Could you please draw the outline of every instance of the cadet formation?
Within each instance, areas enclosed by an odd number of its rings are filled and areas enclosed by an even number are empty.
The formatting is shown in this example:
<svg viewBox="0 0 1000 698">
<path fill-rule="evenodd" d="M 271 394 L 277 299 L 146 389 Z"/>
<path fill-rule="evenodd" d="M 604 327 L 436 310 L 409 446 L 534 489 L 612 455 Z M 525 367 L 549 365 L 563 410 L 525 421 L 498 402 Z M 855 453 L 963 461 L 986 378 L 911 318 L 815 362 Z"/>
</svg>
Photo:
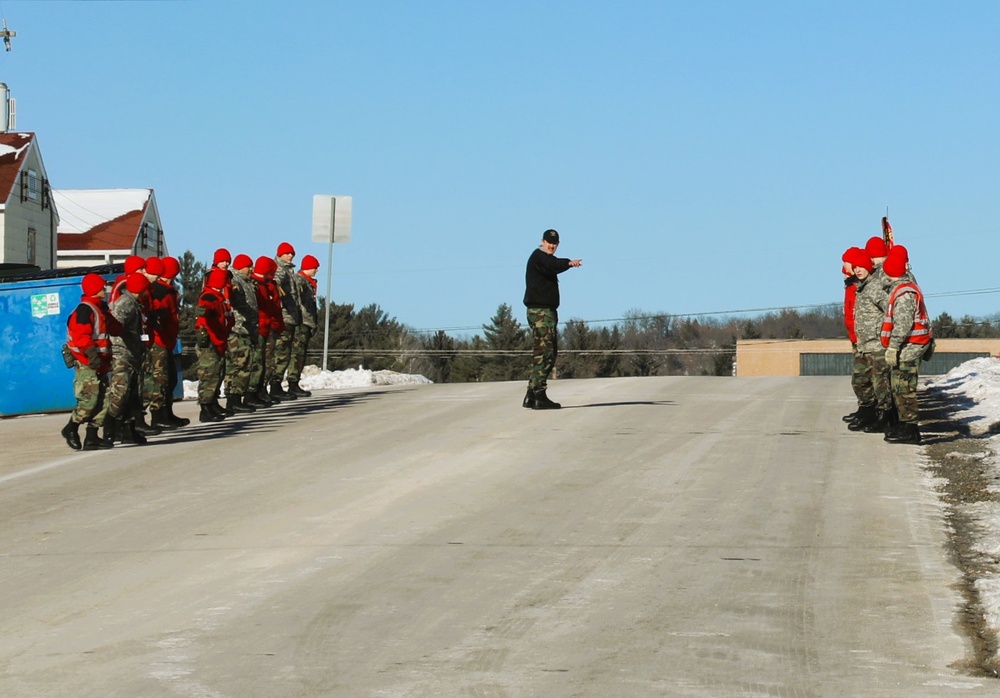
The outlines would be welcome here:
<svg viewBox="0 0 1000 698">
<path fill-rule="evenodd" d="M 124 264 L 124 273 L 109 286 L 101 275 L 90 273 L 83 277 L 81 302 L 67 319 L 67 341 L 62 351 L 68 368 L 73 368 L 76 405 L 61 433 L 72 450 L 109 449 L 116 443 L 145 444 L 148 436 L 187 426 L 190 421 L 173 414 L 173 396 L 178 378 L 174 351 L 180 331 L 179 294 L 175 281 L 180 269 L 175 257 L 128 257 Z M 309 342 L 316 329 L 318 320 L 315 276 L 320 265 L 316 258 L 306 254 L 296 272 L 294 247 L 285 241 L 278 246 L 275 257 L 252 258 L 242 253 L 233 258 L 227 249 L 216 250 L 195 309 L 195 340 L 197 356 L 199 422 L 213 422 L 312 394 L 299 384 Z M 225 387 L 225 408 L 218 402 Z"/>
<path fill-rule="evenodd" d="M 880 237 L 871 237 L 863 248 L 851 247 L 842 256 L 845 285 L 845 323 L 853 348 L 852 386 L 857 399 L 857 411 L 843 417 L 851 431 L 883 434 L 884 440 L 891 443 L 920 444 L 921 438 L 918 422 L 917 386 L 920 362 L 931 359 L 934 349 L 930 323 L 923 295 L 910 269 L 908 251 L 901 245 L 894 245 Z"/>
</svg>

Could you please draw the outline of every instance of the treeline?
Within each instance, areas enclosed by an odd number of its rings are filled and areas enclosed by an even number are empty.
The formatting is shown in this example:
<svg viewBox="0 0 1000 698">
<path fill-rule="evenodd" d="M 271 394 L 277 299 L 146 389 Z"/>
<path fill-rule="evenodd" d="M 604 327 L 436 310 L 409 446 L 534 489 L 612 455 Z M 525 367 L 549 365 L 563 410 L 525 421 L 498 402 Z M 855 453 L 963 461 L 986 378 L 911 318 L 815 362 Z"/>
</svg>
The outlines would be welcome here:
<svg viewBox="0 0 1000 698">
<path fill-rule="evenodd" d="M 596 324 L 573 318 L 560 324 L 558 375 L 563 378 L 686 375 L 732 375 L 737 339 L 847 339 L 842 306 L 836 303 L 807 310 L 787 309 L 751 317 L 676 316 L 665 312 L 650 313 L 633 308 L 617 322 Z M 480 333 L 468 338 L 455 338 L 441 330 L 430 334 L 414 332 L 374 304 L 357 309 L 351 304 L 331 304 L 327 369 L 365 368 L 423 375 L 434 382 L 458 382 L 526 380 L 531 360 L 531 338 L 529 330 L 510 306 L 502 303 Z M 180 259 L 182 342 L 185 347 L 193 347 L 194 310 L 207 268 L 187 252 Z M 966 315 L 957 321 L 944 312 L 932 322 L 936 338 L 1000 338 L 1000 315 L 981 320 Z M 322 365 L 324 339 L 322 330 L 315 332 L 310 345 L 310 363 Z M 321 323 L 326 318 L 326 300 L 319 298 Z"/>
</svg>

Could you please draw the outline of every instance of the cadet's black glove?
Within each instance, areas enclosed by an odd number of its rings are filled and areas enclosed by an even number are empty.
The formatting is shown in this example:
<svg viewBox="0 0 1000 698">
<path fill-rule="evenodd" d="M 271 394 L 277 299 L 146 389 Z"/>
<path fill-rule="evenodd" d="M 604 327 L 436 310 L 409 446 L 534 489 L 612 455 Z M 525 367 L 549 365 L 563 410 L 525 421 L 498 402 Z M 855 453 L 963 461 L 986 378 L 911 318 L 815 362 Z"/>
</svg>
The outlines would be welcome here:
<svg viewBox="0 0 1000 698">
<path fill-rule="evenodd" d="M 97 347 L 89 347 L 84 352 L 84 354 L 87 359 L 87 364 L 89 368 L 96 370 L 101 367 L 101 357 Z"/>
<path fill-rule="evenodd" d="M 207 332 L 203 331 L 199 331 L 196 336 L 196 346 L 199 348 L 205 349 L 211 346 L 211 342 Z"/>
</svg>

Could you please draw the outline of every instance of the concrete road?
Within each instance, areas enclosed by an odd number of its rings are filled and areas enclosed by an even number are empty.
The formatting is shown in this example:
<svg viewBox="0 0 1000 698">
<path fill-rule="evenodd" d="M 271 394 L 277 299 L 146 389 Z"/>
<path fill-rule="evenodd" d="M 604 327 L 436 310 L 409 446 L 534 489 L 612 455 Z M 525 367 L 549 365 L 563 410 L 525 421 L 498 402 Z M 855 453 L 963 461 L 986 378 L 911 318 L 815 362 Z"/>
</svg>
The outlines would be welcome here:
<svg viewBox="0 0 1000 698">
<path fill-rule="evenodd" d="M 58 437 L 64 415 L 0 421 L 0 695 L 79 697 L 553 696 L 993 696 L 1000 684 L 962 671 L 971 646 L 959 633 L 957 571 L 948 561 L 942 512 L 918 447 L 886 445 L 879 436 L 848 433 L 840 419 L 854 404 L 844 378 L 644 378 L 554 382 L 550 392 L 567 407 L 550 413 L 521 409 L 523 384 L 441 385 L 331 392 L 217 425 L 192 426 L 144 446 L 75 454 Z"/>
</svg>

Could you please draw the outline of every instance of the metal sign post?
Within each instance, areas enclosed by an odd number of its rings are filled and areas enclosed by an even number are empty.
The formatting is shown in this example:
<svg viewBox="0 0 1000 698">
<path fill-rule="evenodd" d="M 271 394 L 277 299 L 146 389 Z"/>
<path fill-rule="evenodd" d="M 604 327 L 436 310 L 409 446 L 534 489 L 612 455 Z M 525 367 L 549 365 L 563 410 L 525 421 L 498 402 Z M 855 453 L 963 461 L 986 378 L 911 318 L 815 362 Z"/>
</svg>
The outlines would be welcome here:
<svg viewBox="0 0 1000 698">
<path fill-rule="evenodd" d="M 326 292 L 326 307 L 324 329 L 324 343 L 322 369 L 326 372 L 328 365 L 330 312 L 332 301 L 331 291 L 333 260 L 333 246 L 335 242 L 349 242 L 351 224 L 352 196 L 314 195 L 313 203 L 312 241 L 329 243 Z"/>
</svg>

